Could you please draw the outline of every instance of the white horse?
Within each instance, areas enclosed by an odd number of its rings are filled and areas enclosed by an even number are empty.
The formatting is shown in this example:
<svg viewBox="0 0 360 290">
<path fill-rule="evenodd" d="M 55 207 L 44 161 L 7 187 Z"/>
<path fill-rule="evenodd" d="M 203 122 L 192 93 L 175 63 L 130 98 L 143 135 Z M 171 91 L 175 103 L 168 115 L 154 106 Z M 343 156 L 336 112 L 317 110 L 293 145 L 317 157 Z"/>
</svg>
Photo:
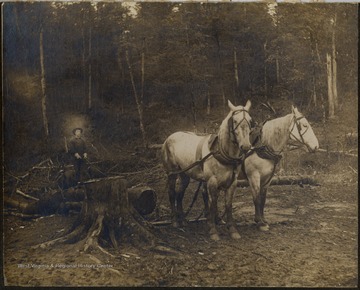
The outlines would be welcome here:
<svg viewBox="0 0 360 290">
<path fill-rule="evenodd" d="M 245 160 L 238 177 L 240 179 L 248 179 L 251 189 L 253 197 L 253 201 L 255 206 L 255 220 L 260 230 L 268 230 L 269 226 L 264 216 L 264 208 L 266 200 L 266 196 L 268 187 L 274 174 L 275 168 L 287 143 L 291 140 L 306 146 L 309 152 L 315 152 L 319 147 L 319 142 L 306 118 L 296 108 L 292 106 L 292 113 L 285 116 L 268 121 L 263 125 L 260 139 L 258 145 L 247 153 Z"/>
<path fill-rule="evenodd" d="M 225 190 L 226 197 L 227 223 L 232 238 L 236 239 L 240 238 L 232 218 L 232 199 L 237 183 L 237 175 L 243 155 L 251 148 L 249 137 L 251 118 L 249 114 L 249 110 L 252 102 L 248 101 L 245 106 L 234 106 L 229 100 L 228 102 L 230 111 L 220 126 L 219 131 L 217 135 L 211 135 L 199 136 L 190 132 L 177 132 L 169 136 L 164 143 L 162 147 L 162 161 L 168 176 L 167 184 L 170 204 L 172 212 L 173 224 L 176 227 L 183 224 L 184 218 L 182 203 L 183 196 L 191 178 L 198 181 L 205 181 L 207 185 L 207 190 L 210 194 L 210 210 L 208 218 L 211 239 L 215 240 L 219 240 L 219 236 L 215 226 L 215 220 L 217 216 L 217 201 L 219 190 Z M 179 190 L 175 189 L 176 181 L 179 176 L 180 186 Z"/>
</svg>

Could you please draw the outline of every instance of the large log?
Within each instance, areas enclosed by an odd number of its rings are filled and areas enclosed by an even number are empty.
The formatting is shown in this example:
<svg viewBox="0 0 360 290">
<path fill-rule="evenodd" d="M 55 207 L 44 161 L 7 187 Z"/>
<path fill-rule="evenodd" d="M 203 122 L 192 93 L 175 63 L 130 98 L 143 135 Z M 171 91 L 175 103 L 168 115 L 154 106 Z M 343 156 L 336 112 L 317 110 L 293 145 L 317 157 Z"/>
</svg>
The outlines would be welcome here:
<svg viewBox="0 0 360 290">
<path fill-rule="evenodd" d="M 307 176 L 276 176 L 271 180 L 270 185 L 303 185 L 305 184 L 317 186 L 320 185 L 319 182 L 311 177 Z M 248 187 L 250 183 L 246 180 L 238 180 L 237 186 L 240 187 Z"/>
<path fill-rule="evenodd" d="M 22 213 L 28 215 L 33 215 L 37 214 L 46 215 L 50 215 L 56 213 L 67 214 L 71 210 L 80 210 L 81 207 L 80 203 L 84 200 L 85 194 L 85 189 L 83 185 L 78 187 L 70 188 L 66 190 L 49 192 L 46 196 L 35 202 L 20 202 L 15 199 L 7 197 L 4 198 L 4 202 L 7 206 L 19 208 Z M 142 186 L 130 188 L 127 192 L 130 204 L 136 209 L 136 211 L 142 215 L 147 215 L 153 212 L 156 207 L 157 196 L 155 191 L 149 187 Z M 113 177 L 111 178 L 92 180 L 87 183 L 87 185 L 101 181 L 111 181 L 119 177 Z"/>
<path fill-rule="evenodd" d="M 129 201 L 134 207 L 141 215 L 147 215 L 151 213 L 155 210 L 156 206 L 157 198 L 156 192 L 151 188 L 146 186 L 141 186 L 139 187 L 135 187 L 128 189 L 128 195 Z"/>
</svg>

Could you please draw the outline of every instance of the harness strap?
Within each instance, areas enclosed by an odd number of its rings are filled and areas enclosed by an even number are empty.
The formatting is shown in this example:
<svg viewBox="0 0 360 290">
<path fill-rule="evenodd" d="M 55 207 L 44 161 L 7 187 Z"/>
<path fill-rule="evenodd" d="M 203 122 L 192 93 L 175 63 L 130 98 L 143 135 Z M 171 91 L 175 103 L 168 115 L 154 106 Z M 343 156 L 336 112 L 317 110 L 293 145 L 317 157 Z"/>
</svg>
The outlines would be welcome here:
<svg viewBox="0 0 360 290">
<path fill-rule="evenodd" d="M 206 136 L 202 138 L 197 147 L 196 151 L 195 160 L 201 160 L 202 156 L 202 150 L 204 143 L 208 136 Z M 202 166 L 202 170 L 203 168 L 203 163 L 201 164 Z"/>
<path fill-rule="evenodd" d="M 198 160 L 191 164 L 189 166 L 182 170 L 170 172 L 168 175 L 175 175 L 179 174 L 184 173 L 187 171 L 200 164 L 204 164 L 202 163 L 212 155 L 215 153 L 213 152 L 211 152 L 209 153 L 204 157 L 202 159 Z"/>
<path fill-rule="evenodd" d="M 269 182 L 274 174 L 277 164 L 278 164 L 282 157 L 282 155 L 278 154 L 275 153 L 266 146 L 260 146 L 262 147 L 257 147 L 252 149 L 245 154 L 244 156 L 244 160 L 241 165 L 241 169 L 247 179 L 247 177 L 245 169 L 245 159 L 251 155 L 256 152 L 259 157 L 263 159 L 266 159 L 274 161 L 274 166 L 273 171 L 271 177 L 268 182 L 265 183 L 265 186 Z"/>
</svg>

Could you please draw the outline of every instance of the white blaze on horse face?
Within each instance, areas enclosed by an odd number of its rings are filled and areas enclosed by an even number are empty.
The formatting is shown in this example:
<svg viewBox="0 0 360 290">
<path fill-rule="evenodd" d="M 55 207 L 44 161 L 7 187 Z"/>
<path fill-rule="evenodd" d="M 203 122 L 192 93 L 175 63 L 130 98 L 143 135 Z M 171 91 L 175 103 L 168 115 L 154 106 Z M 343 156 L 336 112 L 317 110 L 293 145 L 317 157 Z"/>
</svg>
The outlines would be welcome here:
<svg viewBox="0 0 360 290">
<path fill-rule="evenodd" d="M 297 120 L 293 120 L 298 123 L 296 124 L 292 127 L 291 138 L 296 141 L 300 141 L 306 145 L 310 152 L 315 152 L 319 147 L 319 143 L 317 138 L 315 135 L 311 126 L 305 117 L 302 118 L 302 114 L 298 111 L 298 109 L 292 106 L 292 110 L 295 117 L 296 118 L 301 118 L 301 119 Z M 294 137 L 297 139 L 299 140 L 295 140 Z"/>
<path fill-rule="evenodd" d="M 249 99 L 247 102 L 245 106 L 246 107 L 240 106 L 235 106 L 230 102 L 232 101 L 228 100 L 228 105 L 231 111 L 231 112 L 235 112 L 232 116 L 233 128 L 236 128 L 234 132 L 235 135 L 240 149 L 244 151 L 246 151 L 250 150 L 251 146 L 250 140 L 249 139 L 251 118 L 248 112 L 251 106 L 251 102 Z"/>
</svg>

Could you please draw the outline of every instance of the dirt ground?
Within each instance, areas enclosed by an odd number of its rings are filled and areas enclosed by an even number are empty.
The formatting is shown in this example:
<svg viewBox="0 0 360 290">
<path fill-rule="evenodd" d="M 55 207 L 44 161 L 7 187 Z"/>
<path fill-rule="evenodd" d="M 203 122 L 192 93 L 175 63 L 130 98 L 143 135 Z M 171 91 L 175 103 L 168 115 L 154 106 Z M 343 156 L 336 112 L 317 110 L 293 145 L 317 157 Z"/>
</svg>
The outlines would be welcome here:
<svg viewBox="0 0 360 290">
<path fill-rule="evenodd" d="M 31 249 L 34 245 L 50 240 L 76 219 L 76 213 L 69 216 L 54 215 L 31 220 L 24 220 L 14 216 L 5 216 L 5 250 L 4 263 L 5 285 L 36 286 L 241 286 L 338 287 L 358 287 L 358 205 L 357 174 L 345 169 L 337 174 L 315 175 L 321 186 L 300 185 L 282 186 L 270 186 L 266 208 L 266 216 L 270 223 L 270 231 L 262 232 L 257 229 L 253 221 L 253 205 L 249 188 L 238 189 L 234 198 L 234 215 L 241 236 L 240 240 L 231 240 L 224 225 L 219 226 L 221 241 L 215 243 L 209 239 L 206 222 L 202 221 L 188 223 L 186 227 L 177 229 L 170 226 L 157 226 L 152 230 L 173 251 L 149 250 L 148 245 L 134 244 L 128 241 L 121 244 L 119 250 L 107 248 L 114 258 L 99 251 L 84 253 L 77 245 L 63 244 L 43 249 Z M 158 194 L 158 211 L 147 219 L 151 220 L 165 220 L 169 218 L 169 211 L 162 180 L 154 187 Z M 201 214 L 202 202 L 199 197 L 187 218 L 196 218 Z M 190 205 L 197 184 L 192 183 L 185 201 L 185 210 Z M 223 212 L 223 195 L 219 201 L 219 211 Z"/>
<path fill-rule="evenodd" d="M 71 225 L 78 216 L 76 212 L 66 216 L 57 214 L 29 220 L 6 214 L 4 218 L 4 265 L 5 285 L 14 286 L 177 286 L 230 286 L 245 287 L 252 286 L 299 287 L 358 287 L 358 158 L 318 152 L 314 154 L 292 151 L 281 160 L 277 175 L 310 175 L 319 182 L 320 186 L 301 185 L 269 186 L 265 214 L 270 224 L 270 231 L 260 232 L 253 221 L 254 209 L 250 188 L 238 188 L 234 197 L 234 217 L 241 235 L 241 240 L 231 240 L 224 224 L 219 226 L 221 240 L 217 242 L 210 240 L 206 221 L 189 222 L 184 228 L 174 228 L 170 225 L 154 226 L 151 230 L 163 242 L 161 246 L 166 247 L 166 251 L 159 247 L 155 248 L 133 236 L 124 236 L 118 250 L 102 245 L 114 256 L 110 256 L 97 249 L 91 252 L 83 252 L 83 246 L 79 244 L 59 244 L 44 249 L 31 247 L 55 238 Z M 122 166 L 139 173 L 127 176 L 135 182 L 143 182 L 157 192 L 157 207 L 154 213 L 145 217 L 149 222 L 170 220 L 169 201 L 165 192 L 165 177 L 156 152 L 145 160 L 143 156 L 122 151 L 128 159 L 117 161 L 119 172 Z M 329 121 L 326 129 L 319 125 L 313 126 L 322 147 L 332 150 L 340 150 L 337 145 L 329 146 L 325 144 L 339 144 L 345 132 L 356 131 L 357 110 L 350 106 L 348 113 L 333 121 Z M 195 219 L 201 216 L 203 203 L 199 196 L 187 218 Z M 192 181 L 184 200 L 184 210 L 188 209 L 198 184 Z M 219 198 L 219 214 L 224 212 L 224 195 Z M 345 149 L 357 152 L 357 143 Z"/>
</svg>

